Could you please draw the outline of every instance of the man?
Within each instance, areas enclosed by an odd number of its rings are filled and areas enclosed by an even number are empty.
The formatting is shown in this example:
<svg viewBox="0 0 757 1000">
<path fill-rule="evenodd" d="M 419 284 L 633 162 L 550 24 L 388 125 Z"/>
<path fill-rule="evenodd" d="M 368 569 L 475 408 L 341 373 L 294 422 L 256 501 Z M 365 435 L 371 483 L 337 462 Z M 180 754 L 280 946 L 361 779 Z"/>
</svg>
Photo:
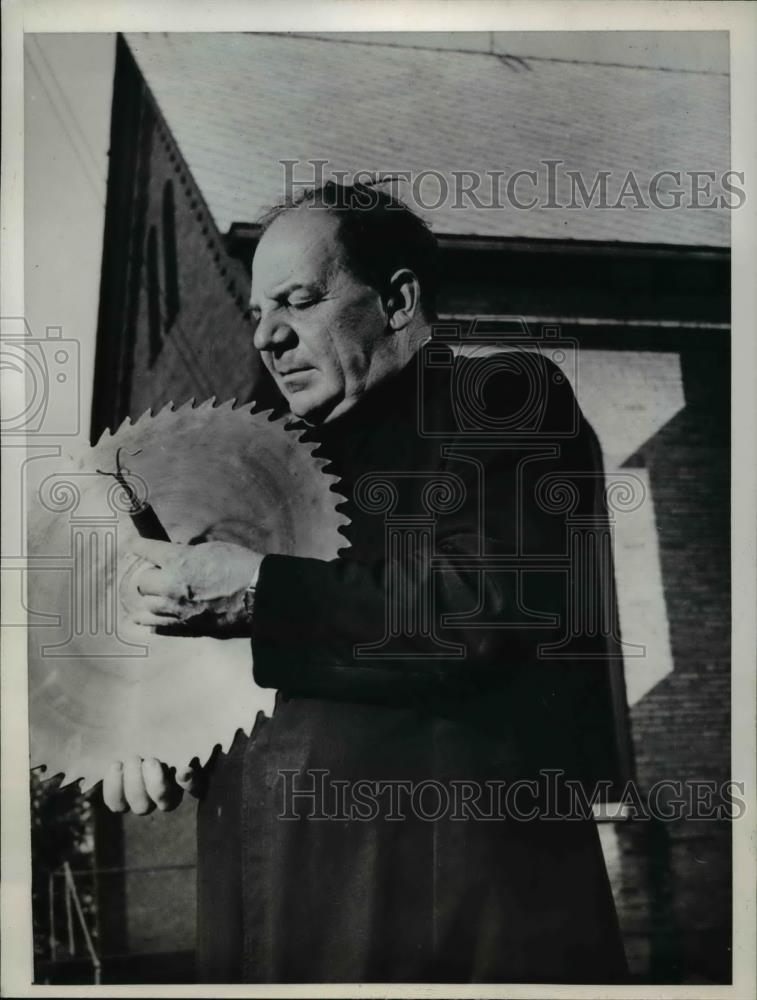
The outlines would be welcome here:
<svg viewBox="0 0 757 1000">
<path fill-rule="evenodd" d="M 333 563 L 255 552 L 217 541 L 191 547 L 142 540 L 134 549 L 151 565 L 141 573 L 139 623 L 177 633 L 201 620 L 211 634 L 250 632 L 256 683 L 279 690 L 275 713 L 212 763 L 199 815 L 199 945 L 202 980 L 269 982 L 373 981 L 608 982 L 623 978 L 624 958 L 596 829 L 588 820 L 539 819 L 540 793 L 529 783 L 546 768 L 588 783 L 603 774 L 606 635 L 576 633 L 594 644 L 585 659 L 551 660 L 541 654 L 561 639 L 570 603 L 564 575 L 548 565 L 566 551 L 565 512 L 545 501 L 550 481 L 568 482 L 578 515 L 601 515 L 598 446 L 556 366 L 530 355 L 511 354 L 483 379 L 474 362 L 445 356 L 432 363 L 421 352 L 435 316 L 434 237 L 407 208 L 375 189 L 330 185 L 270 214 L 255 254 L 251 298 L 256 346 L 293 415 L 306 423 L 348 497 L 350 547 Z M 104 784 L 105 801 L 114 808 L 172 808 L 179 794 L 156 760 L 115 765 Z M 504 817 L 476 803 L 458 811 L 435 810 L 420 790 L 442 797 L 453 787 L 497 795 L 520 782 L 534 807 Z M 488 428 L 501 429 L 493 444 L 468 427 L 471 402 Z M 532 559 L 533 572 L 518 574 L 512 558 Z M 481 570 L 482 558 L 505 560 Z"/>
</svg>

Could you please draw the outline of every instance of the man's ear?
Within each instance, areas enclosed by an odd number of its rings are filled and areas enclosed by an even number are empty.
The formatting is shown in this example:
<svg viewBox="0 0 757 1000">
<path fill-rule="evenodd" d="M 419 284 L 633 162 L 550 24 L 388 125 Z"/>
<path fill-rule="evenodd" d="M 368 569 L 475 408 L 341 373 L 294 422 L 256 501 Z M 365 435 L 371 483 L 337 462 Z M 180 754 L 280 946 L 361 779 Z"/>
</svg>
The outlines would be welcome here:
<svg viewBox="0 0 757 1000">
<path fill-rule="evenodd" d="M 420 284 L 414 272 L 406 268 L 402 268 L 395 272 L 389 280 L 386 304 L 389 326 L 393 331 L 398 332 L 406 328 L 420 311 Z"/>
</svg>

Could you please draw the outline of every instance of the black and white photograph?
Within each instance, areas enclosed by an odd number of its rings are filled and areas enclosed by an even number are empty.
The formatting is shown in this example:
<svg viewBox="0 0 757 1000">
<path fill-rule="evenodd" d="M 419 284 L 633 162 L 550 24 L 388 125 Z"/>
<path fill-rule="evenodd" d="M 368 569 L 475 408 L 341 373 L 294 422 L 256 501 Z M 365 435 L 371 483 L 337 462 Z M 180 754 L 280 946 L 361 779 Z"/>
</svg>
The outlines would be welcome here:
<svg viewBox="0 0 757 1000">
<path fill-rule="evenodd" d="M 224 996 L 224 986 L 292 987 L 292 994 L 406 996 L 423 984 L 448 997 L 479 985 L 499 996 L 750 996 L 754 987 L 755 420 L 753 135 L 734 125 L 751 77 L 734 73 L 757 34 L 751 5 L 650 3 L 667 22 L 599 28 L 600 4 L 535 5 L 577 12 L 529 26 L 523 5 L 492 4 L 467 23 L 416 4 L 387 4 L 361 22 L 355 5 L 314 4 L 312 15 L 269 20 L 255 3 L 235 23 L 158 3 L 155 19 L 106 16 L 47 28 L 29 19 L 4 35 L 3 138 L 19 143 L 20 160 L 3 144 L 2 464 L 3 472 L 3 995 L 101 995 L 110 987 Z"/>
</svg>

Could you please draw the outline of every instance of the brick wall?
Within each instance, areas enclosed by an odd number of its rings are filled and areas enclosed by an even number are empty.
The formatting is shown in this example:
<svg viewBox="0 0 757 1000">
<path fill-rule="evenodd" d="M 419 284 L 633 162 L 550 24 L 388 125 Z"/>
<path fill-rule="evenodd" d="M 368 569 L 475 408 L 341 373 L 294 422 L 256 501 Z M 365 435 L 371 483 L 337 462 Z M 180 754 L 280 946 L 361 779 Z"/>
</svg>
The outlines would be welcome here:
<svg viewBox="0 0 757 1000">
<path fill-rule="evenodd" d="M 724 342 L 680 352 L 686 407 L 644 446 L 639 457 L 649 471 L 655 502 L 659 548 L 675 670 L 630 709 L 637 780 L 643 792 L 660 779 L 725 782 L 731 777 L 730 766 L 730 372 L 729 353 Z M 631 825 L 617 829 L 621 852 L 616 873 L 617 898 L 633 971 L 637 976 L 665 981 L 730 981 L 731 872 L 730 825 L 726 822 L 682 820 L 672 822 Z"/>
<path fill-rule="evenodd" d="M 125 416 L 136 418 L 149 408 L 155 410 L 169 402 L 178 405 L 192 398 L 249 401 L 253 396 L 262 368 L 253 348 L 247 310 L 250 280 L 246 268 L 229 256 L 199 191 L 124 44 L 118 48 L 109 184 L 92 422 L 95 435 L 106 426 L 116 427 Z"/>
</svg>

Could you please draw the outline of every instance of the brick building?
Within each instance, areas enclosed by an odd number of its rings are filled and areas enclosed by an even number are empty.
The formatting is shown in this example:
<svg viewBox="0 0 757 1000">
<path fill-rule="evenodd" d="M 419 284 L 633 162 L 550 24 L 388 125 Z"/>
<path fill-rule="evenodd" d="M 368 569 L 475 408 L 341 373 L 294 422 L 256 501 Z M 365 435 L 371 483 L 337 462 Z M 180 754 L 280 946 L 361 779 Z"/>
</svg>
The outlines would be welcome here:
<svg viewBox="0 0 757 1000">
<path fill-rule="evenodd" d="M 329 169 L 426 172 L 429 185 L 463 171 L 536 171 L 534 210 L 483 208 L 449 199 L 426 213 L 442 244 L 440 312 L 445 323 L 496 325 L 516 315 L 534 332 L 557 330 L 569 346 L 563 365 L 602 444 L 608 478 L 629 476 L 645 490 L 646 502 L 616 519 L 615 564 L 624 665 L 613 680 L 614 716 L 622 774 L 635 779 L 643 796 L 660 780 L 722 783 L 730 778 L 730 438 L 729 221 L 727 208 L 638 208 L 633 192 L 615 209 L 569 207 L 550 184 L 568 183 L 570 169 L 589 179 L 605 169 L 616 187 L 631 169 L 643 189 L 660 170 L 713 171 L 718 179 L 729 167 L 727 56 L 703 69 L 693 40 L 690 61 L 659 43 L 621 57 L 575 59 L 541 48 L 531 36 L 425 36 L 416 46 L 388 36 L 136 35 L 118 40 L 92 434 L 171 400 L 259 396 L 267 391 L 254 355 L 246 306 L 258 214 L 284 193 L 286 159 L 295 178 L 308 179 L 308 160 L 328 160 Z M 640 982 L 726 982 L 730 980 L 731 845 L 728 821 L 604 822 L 602 835 L 632 972 Z M 104 954 L 121 955 L 113 980 L 191 981 L 194 941 L 194 815 L 187 803 L 177 813 L 140 818 L 99 815 L 98 864 L 118 871 L 101 879 L 100 946 Z"/>
</svg>

